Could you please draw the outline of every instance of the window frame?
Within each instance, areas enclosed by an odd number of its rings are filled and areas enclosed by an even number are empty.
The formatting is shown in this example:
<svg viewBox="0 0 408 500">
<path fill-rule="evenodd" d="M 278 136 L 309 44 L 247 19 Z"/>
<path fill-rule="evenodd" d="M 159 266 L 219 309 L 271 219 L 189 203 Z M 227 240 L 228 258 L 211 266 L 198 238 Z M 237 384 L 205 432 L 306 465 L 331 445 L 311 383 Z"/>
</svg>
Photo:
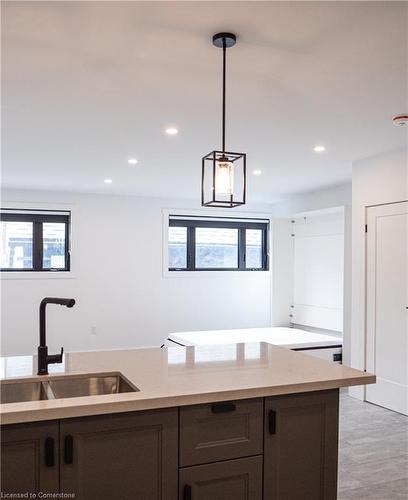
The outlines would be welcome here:
<svg viewBox="0 0 408 500">
<path fill-rule="evenodd" d="M 32 268 L 0 268 L 0 274 L 5 275 L 2 273 L 69 273 L 71 270 L 70 234 L 71 222 L 71 212 L 67 210 L 43 210 L 2 208 L 0 211 L 0 221 L 15 222 L 25 222 L 33 224 L 32 241 L 33 250 L 32 259 Z M 63 223 L 66 225 L 65 236 L 65 268 L 51 268 L 43 267 L 43 224 L 48 222 Z"/>
<path fill-rule="evenodd" d="M 167 261 L 167 270 L 169 273 L 192 272 L 218 272 L 231 271 L 238 272 L 253 271 L 262 272 L 269 271 L 269 229 L 270 225 L 269 221 L 263 220 L 259 222 L 253 219 L 246 220 L 240 217 L 227 219 L 219 217 L 209 217 L 203 218 L 192 216 L 184 216 L 169 215 L 168 222 L 168 228 L 173 227 L 187 227 L 187 240 L 186 244 L 187 258 L 187 266 L 184 268 L 172 268 Z M 204 267 L 197 268 L 195 265 L 196 247 L 195 228 L 211 228 L 234 229 L 238 229 L 238 263 L 237 267 L 228 268 L 218 267 Z M 246 229 L 257 229 L 262 231 L 262 266 L 258 268 L 246 267 Z M 167 234 L 167 253 L 169 245 Z"/>
</svg>

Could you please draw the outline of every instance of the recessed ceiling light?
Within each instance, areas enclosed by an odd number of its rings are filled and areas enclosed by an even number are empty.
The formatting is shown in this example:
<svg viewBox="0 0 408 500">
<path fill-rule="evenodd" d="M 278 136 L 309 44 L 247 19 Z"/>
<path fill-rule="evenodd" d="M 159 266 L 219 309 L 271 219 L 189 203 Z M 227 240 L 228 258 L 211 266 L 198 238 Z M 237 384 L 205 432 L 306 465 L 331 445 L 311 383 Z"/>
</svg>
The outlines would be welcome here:
<svg viewBox="0 0 408 500">
<path fill-rule="evenodd" d="M 128 161 L 128 163 L 132 165 L 136 165 L 138 162 L 139 161 L 135 158 L 129 158 Z"/>
<path fill-rule="evenodd" d="M 104 183 L 107 184 L 112 184 L 113 181 L 111 180 L 113 179 L 107 178 L 105 180 L 104 178 Z"/>
<path fill-rule="evenodd" d="M 174 127 L 170 127 L 165 130 L 165 131 L 167 135 L 177 135 L 178 133 L 178 129 Z"/>
<path fill-rule="evenodd" d="M 263 173 L 262 172 L 260 169 L 257 169 L 253 170 L 253 175 L 258 176 L 259 176 Z"/>
<path fill-rule="evenodd" d="M 325 146 L 321 145 L 318 145 L 314 147 L 314 151 L 317 152 L 324 152 L 326 150 Z"/>
</svg>

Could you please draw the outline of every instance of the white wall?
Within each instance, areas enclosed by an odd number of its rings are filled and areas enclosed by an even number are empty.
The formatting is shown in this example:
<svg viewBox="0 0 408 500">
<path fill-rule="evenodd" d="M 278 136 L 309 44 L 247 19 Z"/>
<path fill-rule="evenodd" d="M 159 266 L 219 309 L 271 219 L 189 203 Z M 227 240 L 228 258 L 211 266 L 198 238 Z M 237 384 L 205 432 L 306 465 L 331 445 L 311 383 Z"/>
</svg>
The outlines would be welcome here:
<svg viewBox="0 0 408 500">
<path fill-rule="evenodd" d="M 272 257 L 271 262 L 272 270 L 271 325 L 286 327 L 290 326 L 289 308 L 293 301 L 293 288 L 294 276 L 293 253 L 293 241 L 291 237 L 292 229 L 291 218 L 274 218 L 272 222 Z"/>
<path fill-rule="evenodd" d="M 163 247 L 162 208 L 199 208 L 190 202 L 117 196 L 85 195 L 50 192 L 7 191 L 3 193 L 2 207 L 7 206 L 7 202 L 38 203 L 45 209 L 51 204 L 61 207 L 73 204 L 73 259 L 74 277 L 69 279 L 51 277 L 47 279 L 1 279 L 2 297 L 2 353 L 7 354 L 33 353 L 38 345 L 38 307 L 41 299 L 46 296 L 74 297 L 78 303 L 72 310 L 52 305 L 48 309 L 48 344 L 52 353 L 64 345 L 66 351 L 129 347 L 148 345 L 160 345 L 167 334 L 176 331 L 270 326 L 270 272 L 239 273 L 229 272 L 207 276 L 175 277 L 169 278 L 163 277 Z M 264 213 L 271 207 L 262 206 L 251 209 Z M 96 335 L 91 333 L 92 327 L 96 327 Z"/>
<path fill-rule="evenodd" d="M 365 282 L 365 236 L 366 208 L 369 206 L 396 202 L 408 199 L 408 178 L 407 151 L 396 151 L 390 153 L 353 163 L 352 213 L 352 324 L 351 347 L 351 365 L 356 368 L 365 369 L 365 295 L 366 291 Z M 351 394 L 362 399 L 364 395 L 364 388 L 349 389 Z"/>
<path fill-rule="evenodd" d="M 351 206 L 352 194 L 351 183 L 346 183 L 324 189 L 294 195 L 284 202 L 274 205 L 273 210 L 274 217 L 289 217 L 295 214 L 297 214 L 342 206 Z"/>
<path fill-rule="evenodd" d="M 344 286 L 343 309 L 343 363 L 350 365 L 351 313 L 351 210 L 352 192 L 351 183 L 348 183 L 317 191 L 305 193 L 294 196 L 282 203 L 275 205 L 273 209 L 273 222 L 272 229 L 274 237 L 273 242 L 273 250 L 274 258 L 273 262 L 272 305 L 272 326 L 288 326 L 290 322 L 288 315 L 288 306 L 293 300 L 293 244 L 290 236 L 292 232 L 291 218 L 295 215 L 307 212 L 315 212 L 334 208 L 340 206 L 344 207 Z"/>
</svg>

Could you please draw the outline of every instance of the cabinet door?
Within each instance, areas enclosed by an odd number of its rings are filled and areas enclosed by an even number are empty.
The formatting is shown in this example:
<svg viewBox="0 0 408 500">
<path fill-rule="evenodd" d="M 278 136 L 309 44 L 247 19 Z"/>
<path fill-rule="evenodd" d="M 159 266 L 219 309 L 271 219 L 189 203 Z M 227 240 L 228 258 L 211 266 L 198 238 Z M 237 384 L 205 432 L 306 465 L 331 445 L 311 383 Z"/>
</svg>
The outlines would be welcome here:
<svg viewBox="0 0 408 500">
<path fill-rule="evenodd" d="M 151 411 L 61 420 L 61 492 L 66 493 L 74 493 L 76 500 L 110 500 L 114 499 L 127 500 L 175 500 L 177 496 L 178 418 L 177 409 Z"/>
<path fill-rule="evenodd" d="M 337 496 L 337 461 L 338 439 L 338 390 L 325 391 L 267 398 L 265 402 L 264 476 L 264 500 L 335 500 Z"/>
<path fill-rule="evenodd" d="M 46 492 L 55 493 L 59 492 L 59 456 L 58 452 L 59 436 L 59 423 L 55 421 L 5 426 L 1 428 L 1 493 L 15 493 L 13 494 Z"/>
<path fill-rule="evenodd" d="M 204 465 L 189 467 L 180 469 L 179 494 L 179 500 L 262 500 L 262 456 L 232 460 Z"/>
</svg>

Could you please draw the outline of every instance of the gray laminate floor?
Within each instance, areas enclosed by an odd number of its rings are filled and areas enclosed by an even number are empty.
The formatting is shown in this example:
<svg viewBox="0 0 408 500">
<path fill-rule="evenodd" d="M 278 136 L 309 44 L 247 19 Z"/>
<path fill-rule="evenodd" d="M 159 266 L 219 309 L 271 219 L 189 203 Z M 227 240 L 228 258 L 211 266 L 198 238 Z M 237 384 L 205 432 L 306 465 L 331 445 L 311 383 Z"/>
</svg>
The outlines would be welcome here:
<svg viewBox="0 0 408 500">
<path fill-rule="evenodd" d="M 338 500 L 408 500 L 408 417 L 350 397 L 342 394 L 340 402 L 340 439 L 339 462 L 339 489 Z"/>
</svg>

